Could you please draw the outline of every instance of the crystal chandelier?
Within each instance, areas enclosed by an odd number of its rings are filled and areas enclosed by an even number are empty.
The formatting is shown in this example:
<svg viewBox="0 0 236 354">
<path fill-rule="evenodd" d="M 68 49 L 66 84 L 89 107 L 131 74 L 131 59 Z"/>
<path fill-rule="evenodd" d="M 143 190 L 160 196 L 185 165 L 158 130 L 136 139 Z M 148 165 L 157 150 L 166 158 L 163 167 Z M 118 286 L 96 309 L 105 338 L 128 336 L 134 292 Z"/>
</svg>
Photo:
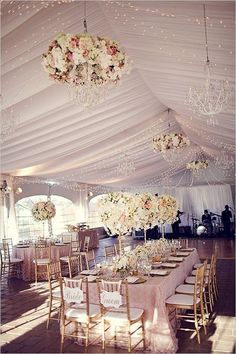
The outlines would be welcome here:
<svg viewBox="0 0 236 354">
<path fill-rule="evenodd" d="M 230 155 L 225 151 L 223 150 L 215 159 L 215 165 L 221 169 L 226 170 L 230 170 L 234 169 L 235 165 L 235 161 L 232 155 Z"/>
<path fill-rule="evenodd" d="M 135 162 L 130 159 L 129 158 L 126 154 L 122 154 L 120 158 L 120 162 L 118 164 L 116 168 L 116 174 L 119 176 L 128 176 L 135 172 L 136 168 L 134 163 Z"/>
<path fill-rule="evenodd" d="M 19 120 L 19 118 L 15 116 L 13 111 L 12 109 L 8 110 L 3 108 L 1 110 L 0 130 L 0 142 L 2 143 L 15 132 L 17 124 L 17 120 Z M 1 107 L 3 107 L 3 99 L 1 94 L 0 98 L 1 100 Z"/>
<path fill-rule="evenodd" d="M 43 60 L 42 63 L 44 69 L 48 74 L 50 78 L 59 83 L 66 84 L 69 86 L 70 96 L 73 101 L 80 104 L 84 107 L 91 107 L 105 100 L 107 89 L 112 86 L 116 86 L 124 74 L 129 73 L 131 66 L 129 58 L 116 41 L 109 39 L 91 35 L 87 33 L 86 8 L 86 1 L 84 1 L 84 33 L 73 35 L 66 33 L 60 33 L 50 45 L 47 52 L 42 55 Z"/>
<path fill-rule="evenodd" d="M 209 117 L 207 121 L 208 124 L 217 124 L 217 121 L 211 116 L 218 114 L 224 110 L 228 103 L 231 96 L 231 89 L 228 80 L 216 80 L 211 78 L 211 67 L 209 57 L 206 22 L 205 5 L 203 5 L 204 11 L 204 20 L 205 36 L 206 58 L 206 62 L 205 66 L 206 72 L 206 77 L 204 85 L 200 87 L 190 87 L 188 95 L 185 103 L 189 106 L 192 111 L 201 116 L 207 116 Z"/>
</svg>

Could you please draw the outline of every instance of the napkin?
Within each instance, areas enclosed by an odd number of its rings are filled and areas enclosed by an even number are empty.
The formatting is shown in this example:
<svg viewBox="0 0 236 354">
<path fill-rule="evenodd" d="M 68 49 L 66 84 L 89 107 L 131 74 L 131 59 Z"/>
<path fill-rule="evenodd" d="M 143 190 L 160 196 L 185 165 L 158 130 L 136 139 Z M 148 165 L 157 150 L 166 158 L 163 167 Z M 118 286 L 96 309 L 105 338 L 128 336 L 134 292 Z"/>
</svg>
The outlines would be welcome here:
<svg viewBox="0 0 236 354">
<path fill-rule="evenodd" d="M 139 278 L 140 277 L 133 276 L 129 276 L 125 279 L 127 279 L 128 283 L 135 283 Z"/>
<path fill-rule="evenodd" d="M 166 270 L 151 270 L 150 275 L 167 275 L 168 273 L 168 271 Z"/>
<path fill-rule="evenodd" d="M 171 261 L 182 262 L 184 258 L 182 257 L 174 257 L 172 256 L 168 258 L 168 261 Z"/>
<path fill-rule="evenodd" d="M 176 255 L 179 256 L 187 256 L 190 254 L 186 252 L 177 252 Z"/>
<path fill-rule="evenodd" d="M 167 263 L 162 263 L 163 268 L 164 267 L 175 268 L 177 264 L 175 263 L 171 263 L 165 262 Z"/>
</svg>

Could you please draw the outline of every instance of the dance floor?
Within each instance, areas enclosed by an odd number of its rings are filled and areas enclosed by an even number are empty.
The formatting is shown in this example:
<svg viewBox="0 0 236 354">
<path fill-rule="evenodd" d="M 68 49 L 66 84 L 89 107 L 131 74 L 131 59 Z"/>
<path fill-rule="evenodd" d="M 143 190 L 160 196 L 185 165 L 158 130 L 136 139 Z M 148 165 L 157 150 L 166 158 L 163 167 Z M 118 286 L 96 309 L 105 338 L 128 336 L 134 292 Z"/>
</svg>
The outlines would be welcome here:
<svg viewBox="0 0 236 354">
<path fill-rule="evenodd" d="M 47 288 L 47 283 L 40 283 L 39 287 L 35 288 L 33 284 L 28 283 L 18 279 L 12 279 L 7 283 L 3 278 L 1 286 L 2 298 L 1 307 L 2 318 L 1 351 L 4 353 L 59 353 L 60 343 L 59 325 L 57 321 L 52 321 L 49 331 L 46 328 L 48 291 Z M 219 290 L 219 298 L 215 306 L 210 323 L 207 328 L 207 336 L 202 335 L 202 340 L 199 345 L 196 338 L 191 338 L 192 332 L 178 332 L 177 336 L 179 340 L 179 353 L 233 353 L 235 350 L 236 326 L 235 311 L 235 241 L 232 239 L 190 239 L 189 247 L 196 247 L 201 258 L 210 257 L 215 247 L 218 249 L 218 254 L 217 271 Z M 80 353 L 84 352 L 84 348 L 73 342 L 67 340 L 64 349 L 65 353 Z M 100 245 L 96 252 L 98 256 L 102 256 L 104 247 L 116 241 L 111 238 L 100 240 Z M 99 353 L 103 351 L 100 346 L 91 346 L 87 349 L 89 353 Z M 117 348 L 109 347 L 106 352 L 115 353 L 124 353 L 124 350 Z M 127 238 L 127 244 L 141 242 Z"/>
</svg>

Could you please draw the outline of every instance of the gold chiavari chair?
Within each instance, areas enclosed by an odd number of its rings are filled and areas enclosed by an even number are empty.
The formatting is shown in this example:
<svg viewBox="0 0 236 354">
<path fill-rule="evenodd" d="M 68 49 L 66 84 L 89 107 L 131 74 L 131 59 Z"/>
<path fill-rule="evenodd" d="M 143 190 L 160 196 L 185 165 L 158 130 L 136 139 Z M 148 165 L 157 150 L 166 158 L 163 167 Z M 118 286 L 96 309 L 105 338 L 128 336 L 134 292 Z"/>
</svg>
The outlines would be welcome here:
<svg viewBox="0 0 236 354">
<path fill-rule="evenodd" d="M 203 262 L 204 272 L 203 293 L 203 302 L 205 314 L 205 318 L 209 318 L 208 304 L 209 302 L 207 299 L 208 278 L 209 274 L 209 273 L 207 269 L 207 259 Z M 178 294 L 193 295 L 194 293 L 194 284 L 180 284 L 175 290 L 176 293 Z M 211 311 L 212 311 L 211 305 L 210 307 Z"/>
<path fill-rule="evenodd" d="M 201 267 L 197 269 L 197 273 L 195 278 L 194 289 L 194 294 L 192 295 L 180 294 L 176 294 L 169 297 L 166 301 L 166 305 L 169 313 L 169 318 L 174 316 L 176 320 L 179 319 L 186 319 L 188 320 L 192 319 L 194 323 L 195 329 L 193 330 L 196 334 L 198 339 L 198 343 L 200 343 L 200 334 L 199 332 L 202 325 L 206 335 L 205 318 L 204 314 L 203 295 L 204 273 L 204 266 Z M 193 313 L 186 312 L 186 310 L 191 310 Z M 186 330 L 186 328 L 178 328 L 181 329 Z"/>
<path fill-rule="evenodd" d="M 179 240 L 181 248 L 185 248 L 184 249 L 188 248 L 188 244 L 189 240 L 186 238 L 179 238 Z"/>
<path fill-rule="evenodd" d="M 117 251 L 114 245 L 110 246 L 108 246 L 104 248 L 105 259 L 106 261 L 110 258 L 112 258 L 116 256 L 117 256 Z"/>
<path fill-rule="evenodd" d="M 42 275 L 43 276 L 45 277 L 45 274 L 47 277 L 47 267 L 49 263 L 50 265 L 51 259 L 51 244 L 47 245 L 46 241 L 38 241 L 40 242 L 36 242 L 34 246 L 35 250 L 35 257 L 33 260 L 33 262 L 35 266 L 35 285 L 37 285 L 38 281 L 38 277 Z"/>
<path fill-rule="evenodd" d="M 87 270 L 88 268 L 89 270 L 89 267 L 87 259 L 87 254 L 89 250 L 90 240 L 90 236 L 85 236 L 83 247 L 80 252 L 80 267 L 82 271 L 83 269 L 83 264 L 85 264 Z"/>
<path fill-rule="evenodd" d="M 61 299 L 60 284 L 59 280 L 61 277 L 61 266 L 59 261 L 47 264 L 47 271 L 49 287 L 49 307 L 47 324 L 47 328 L 48 330 L 50 324 L 50 320 L 55 320 L 59 321 L 60 317 L 61 305 Z M 58 318 L 55 318 L 51 317 L 54 311 L 58 311 Z"/>
<path fill-rule="evenodd" d="M 80 264 L 80 242 L 78 241 L 71 241 L 71 243 L 70 252 L 68 256 L 64 256 L 60 257 L 60 260 L 63 266 L 65 263 L 68 267 L 69 272 L 69 276 L 71 279 L 74 274 L 74 276 L 76 275 L 81 271 Z"/>
<path fill-rule="evenodd" d="M 97 280 L 98 290 L 102 316 L 102 326 L 103 330 L 102 337 L 102 349 L 105 350 L 106 344 L 113 340 L 117 343 L 117 334 L 121 334 L 123 336 L 126 330 L 128 333 L 128 352 L 130 352 L 138 346 L 143 341 L 143 348 L 145 351 L 145 340 L 144 317 L 144 309 L 134 308 L 130 307 L 128 287 L 128 281 L 113 281 Z M 136 343 L 132 346 L 131 337 L 134 334 L 141 329 L 141 339 Z M 107 341 L 106 332 L 110 329 L 111 325 L 115 328 L 115 335 Z M 134 329 L 133 325 L 140 323 L 140 326 L 136 325 Z M 121 329 L 117 332 L 117 327 Z M 112 297 L 116 294 L 115 298 Z"/>
<path fill-rule="evenodd" d="M 91 304 L 89 300 L 89 291 L 88 282 L 87 278 L 75 280 L 76 279 L 60 278 L 60 286 L 62 303 L 61 308 L 61 354 L 63 351 L 65 337 L 80 339 L 80 338 L 85 340 L 85 349 L 92 343 L 89 339 L 90 330 L 94 328 L 99 322 L 101 316 L 100 309 L 99 305 Z M 75 325 L 75 330 L 71 333 L 66 333 L 66 327 L 72 323 L 76 324 Z M 79 335 L 79 324 L 81 332 Z M 97 338 L 93 341 L 95 341 L 99 338 Z"/>
<path fill-rule="evenodd" d="M 21 273 L 22 272 L 22 268 L 23 259 L 17 258 L 12 257 L 10 250 L 11 245 L 9 246 L 8 242 L 5 241 L 8 239 L 4 239 L 4 241 L 2 243 L 0 252 L 1 254 L 1 276 L 7 274 L 8 279 L 10 277 L 8 276 L 13 276 L 17 273 Z"/>
</svg>

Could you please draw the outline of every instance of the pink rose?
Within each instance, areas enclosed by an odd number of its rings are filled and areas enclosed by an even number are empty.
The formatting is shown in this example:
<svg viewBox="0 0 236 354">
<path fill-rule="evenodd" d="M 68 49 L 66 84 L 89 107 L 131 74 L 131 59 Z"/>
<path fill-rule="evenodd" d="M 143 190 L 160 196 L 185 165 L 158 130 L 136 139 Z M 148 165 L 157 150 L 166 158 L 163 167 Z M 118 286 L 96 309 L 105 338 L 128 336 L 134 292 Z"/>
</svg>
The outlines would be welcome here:
<svg viewBox="0 0 236 354">
<path fill-rule="evenodd" d="M 66 58 L 70 61 L 73 61 L 73 54 L 70 52 L 68 52 L 66 56 L 68 57 Z"/>
</svg>

